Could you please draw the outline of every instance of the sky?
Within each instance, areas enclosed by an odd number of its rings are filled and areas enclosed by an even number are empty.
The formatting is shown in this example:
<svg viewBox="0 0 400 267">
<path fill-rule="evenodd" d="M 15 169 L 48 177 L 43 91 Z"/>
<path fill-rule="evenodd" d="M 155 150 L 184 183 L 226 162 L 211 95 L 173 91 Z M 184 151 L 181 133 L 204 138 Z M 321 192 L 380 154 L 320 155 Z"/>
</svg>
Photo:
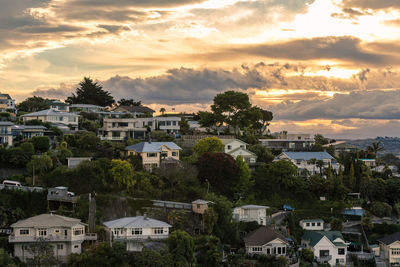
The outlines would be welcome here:
<svg viewBox="0 0 400 267">
<path fill-rule="evenodd" d="M 333 138 L 363 138 L 381 136 L 400 136 L 400 0 L 114 0 L 0 0 L 0 92 L 9 94 L 18 101 L 33 95 L 63 100 L 73 92 L 83 77 L 90 77 L 98 82 L 117 99 L 132 98 L 158 110 L 163 106 L 166 110 L 187 111 L 208 110 L 215 95 L 230 89 L 247 93 L 254 105 L 273 111 L 274 118 L 269 130 L 303 133 L 320 133 Z"/>
</svg>

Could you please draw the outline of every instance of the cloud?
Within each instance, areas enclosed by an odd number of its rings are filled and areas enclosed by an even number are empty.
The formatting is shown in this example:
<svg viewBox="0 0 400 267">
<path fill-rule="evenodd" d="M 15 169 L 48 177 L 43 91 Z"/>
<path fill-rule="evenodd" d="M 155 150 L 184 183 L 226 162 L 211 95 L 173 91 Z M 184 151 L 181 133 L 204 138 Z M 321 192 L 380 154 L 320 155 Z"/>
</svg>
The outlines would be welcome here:
<svg viewBox="0 0 400 267">
<path fill-rule="evenodd" d="M 337 94 L 329 99 L 307 100 L 303 100 L 295 103 L 290 101 L 284 102 L 271 109 L 277 114 L 277 119 L 292 120 L 306 120 L 323 118 L 324 119 L 342 119 L 347 118 L 370 119 L 384 119 L 388 120 L 393 119 L 400 120 L 400 106 L 397 104 L 400 100 L 400 88 L 387 91 L 386 90 L 362 91 L 352 92 L 348 94 Z"/>
<path fill-rule="evenodd" d="M 373 9 L 377 10 L 382 9 L 387 9 L 392 8 L 399 9 L 400 7 L 400 2 L 397 0 L 343 0 L 342 4 L 343 4 L 344 7 L 349 8 Z"/>
</svg>

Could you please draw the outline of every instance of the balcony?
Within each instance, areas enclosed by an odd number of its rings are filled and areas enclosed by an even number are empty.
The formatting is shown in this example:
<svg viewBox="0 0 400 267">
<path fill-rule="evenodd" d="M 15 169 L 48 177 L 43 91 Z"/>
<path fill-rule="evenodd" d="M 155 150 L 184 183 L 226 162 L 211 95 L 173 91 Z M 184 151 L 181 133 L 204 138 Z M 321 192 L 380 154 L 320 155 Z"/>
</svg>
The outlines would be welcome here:
<svg viewBox="0 0 400 267">
<path fill-rule="evenodd" d="M 96 241 L 97 239 L 97 233 L 86 233 L 85 236 L 85 241 Z"/>
<path fill-rule="evenodd" d="M 138 241 L 145 241 L 149 239 L 152 240 L 160 240 L 168 238 L 168 234 L 164 234 L 160 235 L 145 235 L 127 236 L 113 236 L 114 241 L 125 241 L 129 240 Z"/>
<path fill-rule="evenodd" d="M 332 258 L 332 256 L 330 255 L 326 255 L 328 256 L 321 256 L 316 259 L 318 263 L 324 263 L 329 262 Z"/>
<path fill-rule="evenodd" d="M 100 140 L 105 141 L 124 141 L 126 137 L 115 137 L 103 136 L 99 136 L 100 138 Z"/>
<path fill-rule="evenodd" d="M 9 236 L 9 241 L 10 243 L 27 242 L 36 242 L 42 240 L 47 242 L 66 241 L 71 241 L 71 237 L 69 236 L 62 235 L 58 235 L 38 236 L 16 236 L 12 234 L 12 235 Z"/>
</svg>

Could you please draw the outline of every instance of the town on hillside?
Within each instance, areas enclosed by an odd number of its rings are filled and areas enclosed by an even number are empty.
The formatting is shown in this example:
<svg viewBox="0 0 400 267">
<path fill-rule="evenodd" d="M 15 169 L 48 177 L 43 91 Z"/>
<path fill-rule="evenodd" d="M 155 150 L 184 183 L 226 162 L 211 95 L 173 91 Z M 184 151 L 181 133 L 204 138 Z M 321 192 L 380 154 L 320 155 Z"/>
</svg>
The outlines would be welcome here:
<svg viewBox="0 0 400 267">
<path fill-rule="evenodd" d="M 227 91 L 216 95 L 210 110 L 193 113 L 178 113 L 161 108 L 155 111 L 137 100 L 141 96 L 115 101 L 113 96 L 90 78 L 84 78 L 74 94 L 66 99 L 49 99 L 33 96 L 17 104 L 9 94 L 0 94 L 0 266 L 238 266 L 400 266 L 400 156 L 387 151 L 378 138 L 361 148 L 346 140 L 334 140 L 317 133 L 270 132 L 269 126 L 273 121 L 274 113 L 251 104 L 248 94 L 237 91 Z"/>
</svg>

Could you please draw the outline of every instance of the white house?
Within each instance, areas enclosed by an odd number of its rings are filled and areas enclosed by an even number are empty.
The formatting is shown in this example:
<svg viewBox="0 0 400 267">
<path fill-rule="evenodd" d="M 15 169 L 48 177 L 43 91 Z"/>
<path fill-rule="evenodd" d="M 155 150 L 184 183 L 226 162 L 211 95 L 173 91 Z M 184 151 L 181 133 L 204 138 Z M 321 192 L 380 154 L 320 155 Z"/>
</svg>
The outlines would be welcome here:
<svg viewBox="0 0 400 267">
<path fill-rule="evenodd" d="M 26 114 L 21 116 L 24 122 L 30 121 L 33 120 L 39 120 L 43 122 L 48 122 L 55 125 L 71 126 L 72 130 L 77 130 L 78 128 L 78 121 L 79 115 L 72 113 L 71 113 L 60 111 L 53 109 L 49 109 L 45 110 L 42 110 L 37 112 Z"/>
<path fill-rule="evenodd" d="M 12 146 L 13 144 L 12 128 L 14 125 L 13 123 L 5 121 L 0 121 L 0 144 L 4 145 L 7 144 L 8 146 Z"/>
<path fill-rule="evenodd" d="M 261 225 L 266 225 L 267 218 L 266 211 L 269 207 L 268 206 L 252 205 L 244 205 L 246 206 L 237 207 L 233 209 L 233 218 L 238 221 L 243 221 L 247 222 L 254 221 Z"/>
<path fill-rule="evenodd" d="M 220 139 L 221 141 L 224 145 L 224 152 L 230 155 L 234 158 L 235 158 L 236 160 L 237 156 L 242 156 L 245 161 L 250 165 L 256 163 L 257 157 L 254 153 L 246 149 L 248 144 L 240 140 L 236 139 Z"/>
<path fill-rule="evenodd" d="M 291 161 L 295 165 L 296 165 L 298 169 L 298 173 L 301 174 L 306 171 L 311 175 L 315 174 L 320 173 L 320 168 L 318 165 L 318 161 L 322 161 L 322 170 L 330 165 L 332 169 L 338 173 L 339 172 L 340 164 L 330 154 L 325 151 L 321 152 L 283 152 L 276 157 L 273 161 L 283 160 L 287 160 Z"/>
<path fill-rule="evenodd" d="M 346 263 L 347 248 L 349 244 L 344 239 L 340 231 L 314 231 L 306 230 L 302 237 L 301 243 L 302 247 L 312 250 L 314 254 L 315 259 L 320 263 L 326 263 L 331 266 L 335 266 L 338 264 L 345 265 Z"/>
<path fill-rule="evenodd" d="M 14 114 L 18 113 L 17 112 L 17 109 L 15 104 L 15 100 L 11 98 L 9 94 L 1 94 L 0 92 L 0 111 L 3 112 L 10 112 Z"/>
<path fill-rule="evenodd" d="M 67 164 L 68 168 L 73 168 L 78 166 L 81 162 L 86 161 L 91 161 L 91 157 L 68 157 L 67 160 Z"/>
<path fill-rule="evenodd" d="M 142 160 L 143 167 L 148 170 L 150 170 L 153 168 L 160 167 L 161 161 L 164 160 L 172 160 L 179 161 L 179 152 L 181 149 L 179 146 L 172 142 L 143 142 L 136 144 L 132 145 L 125 148 L 128 156 L 137 154 L 141 156 Z"/>
<path fill-rule="evenodd" d="M 388 266 L 399 266 L 400 264 L 400 231 L 385 237 L 378 240 L 379 246 L 380 258 L 384 260 L 388 263 L 389 263 Z"/>
<path fill-rule="evenodd" d="M 300 227 L 304 230 L 324 230 L 324 221 L 321 219 L 304 219 L 299 222 Z"/>
<path fill-rule="evenodd" d="M 22 139 L 28 139 L 37 136 L 44 136 L 44 132 L 48 129 L 47 128 L 41 125 L 15 125 L 13 126 L 12 127 L 12 133 L 14 138 L 21 135 Z"/>
<path fill-rule="evenodd" d="M 110 221 L 105 222 L 103 223 L 111 234 L 112 241 L 117 242 L 117 241 L 126 243 L 126 251 L 141 251 L 146 242 L 157 241 L 162 240 L 168 238 L 169 234 L 169 230 L 172 226 L 170 224 L 144 216 L 137 216 L 135 217 L 126 217 Z"/>
<path fill-rule="evenodd" d="M 52 214 L 43 214 L 26 219 L 21 220 L 11 225 L 13 231 L 9 238 L 9 243 L 12 243 L 14 247 L 14 256 L 25 262 L 29 258 L 34 258 L 33 248 L 41 242 L 45 242 L 51 244 L 53 248 L 53 252 L 55 257 L 62 261 L 66 261 L 67 257 L 72 253 L 76 253 L 80 254 L 82 250 L 82 244 L 84 240 L 96 240 L 95 236 L 85 234 L 85 225 L 78 219 Z"/>
<path fill-rule="evenodd" d="M 289 245 L 285 237 L 284 236 L 265 226 L 261 226 L 261 227 L 249 233 L 244 239 L 245 246 L 247 254 L 261 254 L 275 256 L 286 256 L 288 251 Z"/>
</svg>

